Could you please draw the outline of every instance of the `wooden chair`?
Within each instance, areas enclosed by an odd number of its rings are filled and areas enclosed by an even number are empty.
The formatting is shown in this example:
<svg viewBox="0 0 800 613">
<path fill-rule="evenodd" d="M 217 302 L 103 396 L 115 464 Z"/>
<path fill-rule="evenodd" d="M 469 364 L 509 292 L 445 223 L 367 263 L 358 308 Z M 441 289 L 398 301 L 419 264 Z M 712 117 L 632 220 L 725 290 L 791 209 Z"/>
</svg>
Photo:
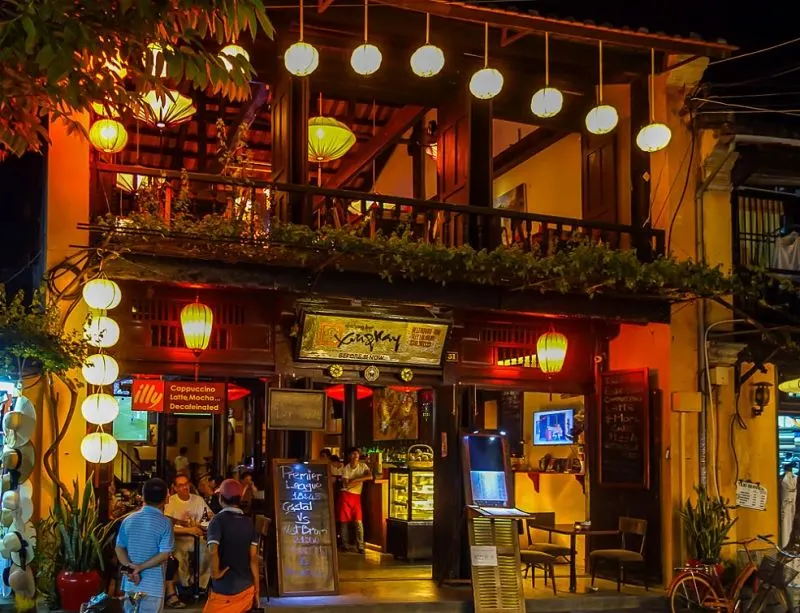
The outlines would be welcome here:
<svg viewBox="0 0 800 613">
<path fill-rule="evenodd" d="M 267 540 L 272 521 L 272 519 L 263 515 L 255 515 L 254 520 L 256 531 L 259 536 L 258 549 L 258 556 L 260 569 L 264 580 L 266 597 L 268 602 L 270 601 L 270 589 L 268 569 L 266 560 L 267 550 Z"/>
<path fill-rule="evenodd" d="M 524 574 L 525 578 L 530 570 L 531 575 L 531 585 L 535 588 L 535 573 L 537 568 L 542 569 L 544 575 L 545 587 L 547 584 L 549 574 L 552 584 L 553 593 L 557 596 L 557 591 L 554 568 L 556 557 L 546 553 L 529 549 L 524 549 L 520 551 L 520 561 L 525 565 Z"/>
<path fill-rule="evenodd" d="M 535 526 L 546 527 L 555 527 L 555 512 L 542 512 L 540 513 L 533 513 L 530 517 L 526 519 L 526 526 L 528 542 L 528 548 L 534 550 L 550 554 L 556 558 L 568 558 L 574 553 L 568 545 L 564 545 L 552 542 L 553 534 L 548 532 L 548 542 L 536 541 L 534 538 Z"/>
<path fill-rule="evenodd" d="M 642 570 L 644 587 L 648 589 L 646 566 L 643 553 L 645 544 L 647 525 L 647 520 L 624 517 L 620 517 L 618 531 L 621 537 L 621 549 L 601 549 L 592 551 L 589 556 L 591 569 L 592 585 L 594 587 L 598 564 L 609 562 L 617 565 L 617 591 L 619 592 L 625 580 L 625 568 L 632 566 L 640 566 Z M 638 539 L 639 547 L 635 550 L 635 543 Z"/>
</svg>

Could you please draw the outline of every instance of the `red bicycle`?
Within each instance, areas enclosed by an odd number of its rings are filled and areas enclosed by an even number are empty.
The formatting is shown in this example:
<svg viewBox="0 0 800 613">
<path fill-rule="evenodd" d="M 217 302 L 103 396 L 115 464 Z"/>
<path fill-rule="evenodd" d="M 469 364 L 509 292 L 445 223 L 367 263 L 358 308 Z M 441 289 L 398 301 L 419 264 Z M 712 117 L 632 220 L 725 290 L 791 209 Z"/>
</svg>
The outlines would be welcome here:
<svg viewBox="0 0 800 613">
<path fill-rule="evenodd" d="M 793 612 L 792 599 L 786 588 L 797 574 L 787 563 L 800 556 L 785 551 L 772 541 L 769 535 L 725 544 L 742 546 L 747 556 L 748 562 L 731 585 L 725 589 L 715 566 L 689 566 L 679 569 L 668 590 L 671 613 L 709 612 L 728 613 L 789 613 Z M 765 555 L 758 566 L 749 547 L 758 540 L 770 544 L 778 552 L 774 557 Z M 752 582 L 753 595 L 745 610 L 743 606 L 743 590 Z"/>
</svg>

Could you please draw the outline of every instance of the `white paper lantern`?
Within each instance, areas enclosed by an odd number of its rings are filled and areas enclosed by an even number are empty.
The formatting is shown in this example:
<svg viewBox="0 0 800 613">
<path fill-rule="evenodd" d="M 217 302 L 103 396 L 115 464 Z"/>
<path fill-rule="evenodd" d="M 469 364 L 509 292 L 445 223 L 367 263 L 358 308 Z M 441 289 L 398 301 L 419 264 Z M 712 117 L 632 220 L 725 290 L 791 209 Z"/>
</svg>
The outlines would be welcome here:
<svg viewBox="0 0 800 613">
<path fill-rule="evenodd" d="M 119 414 L 119 406 L 118 402 L 114 396 L 104 393 L 96 393 L 88 396 L 83 402 L 81 408 L 82 415 L 88 423 L 96 425 L 103 425 L 114 421 Z"/>
<path fill-rule="evenodd" d="M 108 348 L 113 346 L 118 342 L 120 335 L 120 330 L 119 326 L 112 318 L 105 316 L 93 316 L 84 329 L 84 336 L 87 342 L 91 345 L 98 348 Z"/>
<path fill-rule="evenodd" d="M 98 278 L 90 281 L 85 284 L 82 291 L 84 299 L 90 308 L 100 310 L 109 310 L 118 306 L 121 300 L 121 291 L 117 283 L 107 278 Z"/>
<path fill-rule="evenodd" d="M 96 432 L 85 435 L 81 443 L 81 454 L 88 462 L 101 464 L 112 461 L 116 456 L 118 452 L 118 445 L 116 440 L 112 435 L 102 432 Z"/>
<path fill-rule="evenodd" d="M 432 44 L 425 44 L 417 49 L 412 55 L 410 59 L 410 64 L 413 72 L 418 76 L 425 78 L 436 76 L 443 69 L 445 62 L 445 58 L 442 49 Z"/>
<path fill-rule="evenodd" d="M 299 77 L 304 77 L 309 75 L 315 71 L 319 64 L 319 54 L 316 48 L 312 45 L 302 41 L 298 41 L 289 47 L 284 54 L 284 63 L 287 70 L 293 75 Z"/>
<path fill-rule="evenodd" d="M 669 127 L 662 123 L 650 123 L 642 128 L 637 135 L 636 142 L 638 147 L 645 152 L 650 153 L 659 151 L 667 147 L 671 139 L 671 131 Z"/>
<path fill-rule="evenodd" d="M 610 133 L 617 126 L 619 118 L 616 110 L 613 106 L 607 105 L 599 105 L 590 110 L 586 117 L 585 122 L 588 131 L 593 134 L 600 135 Z"/>
<path fill-rule="evenodd" d="M 558 114 L 561 110 L 563 106 L 563 95 L 561 91 L 552 87 L 544 87 L 533 94 L 531 101 L 531 110 L 534 115 L 543 118 L 549 118 Z"/>
<path fill-rule="evenodd" d="M 102 386 L 109 385 L 117 379 L 119 374 L 119 367 L 116 361 L 113 357 L 103 354 L 95 354 L 89 356 L 86 360 L 82 369 L 83 376 L 87 383 L 97 386 Z"/>
<path fill-rule="evenodd" d="M 376 46 L 369 43 L 363 43 L 354 49 L 351 56 L 351 66 L 357 74 L 364 76 L 368 76 L 377 72 L 381 65 L 382 61 L 382 55 L 380 51 Z"/>
<path fill-rule="evenodd" d="M 486 67 L 475 72 L 470 80 L 469 87 L 470 91 L 476 98 L 486 100 L 493 98 L 499 94 L 503 87 L 504 79 L 501 73 L 496 69 Z"/>
</svg>

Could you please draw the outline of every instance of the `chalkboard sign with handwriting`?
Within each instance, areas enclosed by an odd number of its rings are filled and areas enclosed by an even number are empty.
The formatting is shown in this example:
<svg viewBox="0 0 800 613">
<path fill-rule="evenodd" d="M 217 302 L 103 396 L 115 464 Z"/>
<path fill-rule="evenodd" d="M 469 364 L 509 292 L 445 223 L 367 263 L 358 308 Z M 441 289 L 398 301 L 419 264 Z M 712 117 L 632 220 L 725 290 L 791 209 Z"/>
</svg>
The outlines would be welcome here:
<svg viewBox="0 0 800 613">
<path fill-rule="evenodd" d="M 307 462 L 279 459 L 273 461 L 273 484 L 275 504 L 278 562 L 279 592 L 280 596 L 325 595 L 338 593 L 338 574 L 332 486 L 329 464 L 324 462 Z"/>
<path fill-rule="evenodd" d="M 601 485 L 647 489 L 649 485 L 649 374 L 647 369 L 638 369 L 625 371 L 610 371 L 601 374 L 601 386 L 599 432 L 599 480 Z"/>
<path fill-rule="evenodd" d="M 324 391 L 319 390 L 285 389 L 274 388 L 269 390 L 268 419 L 268 428 L 273 430 L 326 431 L 326 415 L 327 399 Z"/>
</svg>

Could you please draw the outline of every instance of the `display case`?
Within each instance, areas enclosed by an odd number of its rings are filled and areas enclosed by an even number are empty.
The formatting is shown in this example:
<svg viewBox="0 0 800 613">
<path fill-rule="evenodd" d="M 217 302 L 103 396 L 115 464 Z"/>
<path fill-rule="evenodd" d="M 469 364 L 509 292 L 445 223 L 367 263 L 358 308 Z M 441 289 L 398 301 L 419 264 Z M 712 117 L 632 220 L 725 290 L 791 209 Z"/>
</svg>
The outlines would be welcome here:
<svg viewBox="0 0 800 613">
<path fill-rule="evenodd" d="M 432 555 L 432 536 L 434 504 L 434 474 L 432 468 L 397 468 L 389 470 L 389 517 L 387 521 L 387 551 L 396 557 L 409 560 L 429 559 Z"/>
</svg>

